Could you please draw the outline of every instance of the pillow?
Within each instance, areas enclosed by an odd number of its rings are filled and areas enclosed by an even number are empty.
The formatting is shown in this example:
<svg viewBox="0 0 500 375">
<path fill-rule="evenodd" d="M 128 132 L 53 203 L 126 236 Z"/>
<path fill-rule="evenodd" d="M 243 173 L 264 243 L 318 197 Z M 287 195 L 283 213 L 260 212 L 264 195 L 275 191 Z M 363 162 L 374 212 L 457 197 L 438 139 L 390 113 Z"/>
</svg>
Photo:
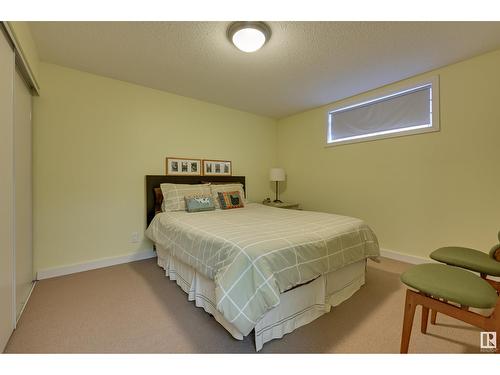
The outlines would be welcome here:
<svg viewBox="0 0 500 375">
<path fill-rule="evenodd" d="M 233 191 L 231 192 L 218 192 L 218 198 L 221 210 L 222 209 L 229 209 L 245 207 L 239 191 Z"/>
<path fill-rule="evenodd" d="M 208 211 L 215 210 L 215 206 L 211 194 L 201 195 L 186 196 L 184 197 L 186 206 L 186 210 L 189 212 L 195 212 Z"/>
<path fill-rule="evenodd" d="M 245 199 L 245 194 L 243 189 L 243 185 L 240 183 L 230 183 L 228 184 L 211 184 L 210 187 L 215 204 L 216 209 L 217 208 L 221 208 L 220 205 L 218 194 L 220 192 L 231 192 L 238 191 L 240 194 L 240 199 L 241 197 L 243 203 L 248 203 Z"/>
<path fill-rule="evenodd" d="M 206 184 L 184 184 L 162 183 L 160 185 L 163 195 L 162 211 L 186 211 L 186 206 L 184 196 L 200 195 L 211 195 L 210 185 Z"/>
<path fill-rule="evenodd" d="M 163 195 L 161 189 L 162 188 L 154 188 L 154 205 L 155 215 L 163 210 L 162 208 L 163 200 Z"/>
</svg>

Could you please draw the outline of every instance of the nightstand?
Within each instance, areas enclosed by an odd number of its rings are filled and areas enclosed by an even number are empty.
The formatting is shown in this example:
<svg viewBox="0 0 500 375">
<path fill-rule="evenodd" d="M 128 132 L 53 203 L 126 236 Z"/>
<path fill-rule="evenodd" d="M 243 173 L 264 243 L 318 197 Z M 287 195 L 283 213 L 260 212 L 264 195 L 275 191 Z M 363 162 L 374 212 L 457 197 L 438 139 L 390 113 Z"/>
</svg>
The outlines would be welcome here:
<svg viewBox="0 0 500 375">
<path fill-rule="evenodd" d="M 271 202 L 264 201 L 263 204 L 269 206 L 279 208 L 290 209 L 294 209 L 299 210 L 299 203 L 295 203 L 287 202 L 278 203 L 270 201 Z"/>
</svg>

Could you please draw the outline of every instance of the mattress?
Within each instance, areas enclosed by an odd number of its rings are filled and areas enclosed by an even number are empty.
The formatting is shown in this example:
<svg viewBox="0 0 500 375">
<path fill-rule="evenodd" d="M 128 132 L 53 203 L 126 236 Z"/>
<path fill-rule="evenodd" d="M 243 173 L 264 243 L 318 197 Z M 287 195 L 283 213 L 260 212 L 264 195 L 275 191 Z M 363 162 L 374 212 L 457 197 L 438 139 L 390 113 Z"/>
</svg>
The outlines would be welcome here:
<svg viewBox="0 0 500 375">
<path fill-rule="evenodd" d="M 361 220 L 355 218 L 318 212 L 279 209 L 258 204 L 248 204 L 244 208 L 193 213 L 183 211 L 167 212 L 157 214 L 146 231 L 146 235 L 161 247 L 170 251 L 172 256 L 193 268 L 196 272 L 214 282 L 216 310 L 242 334 L 246 335 L 254 329 L 265 313 L 280 304 L 280 295 L 298 285 L 302 285 L 321 276 L 365 259 L 379 255 L 377 238 L 370 228 Z"/>
<path fill-rule="evenodd" d="M 256 351 L 260 351 L 265 343 L 274 339 L 278 339 L 300 327 L 306 325 L 330 311 L 331 307 L 339 305 L 353 295 L 365 282 L 365 271 L 366 261 L 362 260 L 351 264 L 341 269 L 323 275 L 306 284 L 299 286 L 281 294 L 280 297 L 281 303 L 264 314 L 255 326 L 254 331 Z M 214 282 L 198 272 L 190 266 L 175 258 L 168 249 L 156 243 L 157 259 L 158 265 L 164 269 L 167 277 L 175 282 L 188 296 L 188 300 L 193 301 L 197 307 L 203 308 L 206 312 L 210 314 L 237 340 L 242 340 L 244 335 L 216 309 L 215 286 Z"/>
</svg>

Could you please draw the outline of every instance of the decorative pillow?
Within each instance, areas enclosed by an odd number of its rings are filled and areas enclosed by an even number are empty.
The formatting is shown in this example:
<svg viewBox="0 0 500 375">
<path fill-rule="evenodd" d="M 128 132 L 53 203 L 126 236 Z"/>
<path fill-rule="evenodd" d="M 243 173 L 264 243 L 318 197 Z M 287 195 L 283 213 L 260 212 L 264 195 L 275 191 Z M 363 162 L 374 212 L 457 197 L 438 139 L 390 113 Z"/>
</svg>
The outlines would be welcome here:
<svg viewBox="0 0 500 375">
<path fill-rule="evenodd" d="M 245 207 L 239 191 L 233 191 L 231 192 L 218 192 L 218 198 L 221 210 L 222 209 L 229 209 Z"/>
<path fill-rule="evenodd" d="M 186 206 L 184 196 L 200 195 L 211 195 L 210 185 L 206 184 L 182 184 L 164 183 L 160 185 L 163 195 L 162 211 L 186 211 Z"/>
<path fill-rule="evenodd" d="M 203 195 L 185 196 L 186 211 L 190 212 L 197 212 L 215 210 L 215 206 L 212 198 L 210 194 Z"/>
<path fill-rule="evenodd" d="M 240 183 L 230 183 L 228 184 L 211 184 L 210 187 L 215 204 L 216 209 L 217 208 L 221 208 L 220 205 L 218 194 L 220 192 L 231 192 L 238 191 L 240 195 L 240 197 L 243 202 L 243 203 L 247 203 L 245 199 L 245 194 L 243 189 L 243 185 Z"/>
</svg>

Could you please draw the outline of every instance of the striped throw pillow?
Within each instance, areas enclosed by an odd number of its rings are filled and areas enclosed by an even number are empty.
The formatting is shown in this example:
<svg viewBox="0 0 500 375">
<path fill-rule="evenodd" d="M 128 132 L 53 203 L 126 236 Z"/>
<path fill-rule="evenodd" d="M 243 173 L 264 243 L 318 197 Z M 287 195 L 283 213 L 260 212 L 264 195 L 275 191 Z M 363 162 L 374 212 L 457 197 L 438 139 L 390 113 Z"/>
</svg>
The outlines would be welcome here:
<svg viewBox="0 0 500 375">
<path fill-rule="evenodd" d="M 231 192 L 218 192 L 218 198 L 220 206 L 220 208 L 224 210 L 227 209 L 239 208 L 244 207 L 244 204 L 239 191 L 233 191 Z"/>
<path fill-rule="evenodd" d="M 248 203 L 245 199 L 245 194 L 243 189 L 243 185 L 239 183 L 230 183 L 228 184 L 214 184 L 210 185 L 210 187 L 215 204 L 216 209 L 217 208 L 221 208 L 218 196 L 219 191 L 220 192 L 231 192 L 238 191 L 243 202 L 244 203 Z"/>
</svg>

